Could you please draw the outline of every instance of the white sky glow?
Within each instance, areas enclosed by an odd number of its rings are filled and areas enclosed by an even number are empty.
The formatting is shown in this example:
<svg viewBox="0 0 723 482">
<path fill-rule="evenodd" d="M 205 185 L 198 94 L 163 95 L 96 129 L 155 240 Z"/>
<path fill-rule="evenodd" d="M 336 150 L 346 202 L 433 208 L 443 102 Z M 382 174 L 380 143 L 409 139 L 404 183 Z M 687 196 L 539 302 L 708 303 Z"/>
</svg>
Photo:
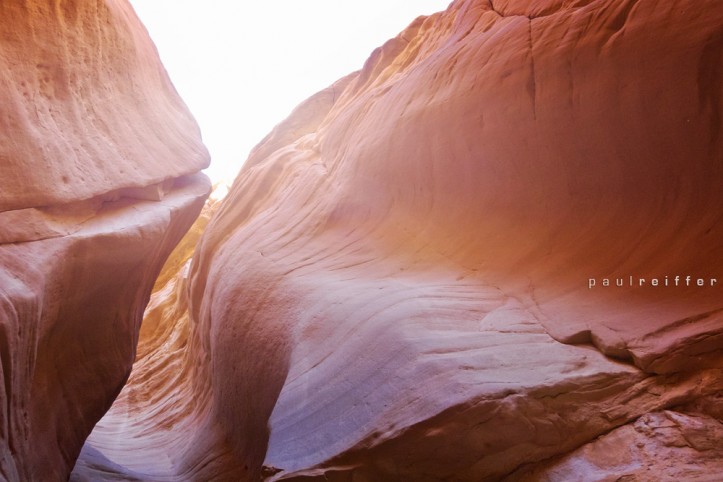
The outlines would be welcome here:
<svg viewBox="0 0 723 482">
<path fill-rule="evenodd" d="M 173 83 L 199 123 L 204 141 L 211 154 L 212 164 L 206 172 L 214 182 L 222 180 L 230 184 L 252 148 L 300 102 L 347 74 L 360 69 L 372 50 L 395 36 L 417 17 L 445 9 L 450 0 L 305 0 L 246 1 L 232 0 L 131 0 L 132 5 L 149 32 Z"/>
</svg>

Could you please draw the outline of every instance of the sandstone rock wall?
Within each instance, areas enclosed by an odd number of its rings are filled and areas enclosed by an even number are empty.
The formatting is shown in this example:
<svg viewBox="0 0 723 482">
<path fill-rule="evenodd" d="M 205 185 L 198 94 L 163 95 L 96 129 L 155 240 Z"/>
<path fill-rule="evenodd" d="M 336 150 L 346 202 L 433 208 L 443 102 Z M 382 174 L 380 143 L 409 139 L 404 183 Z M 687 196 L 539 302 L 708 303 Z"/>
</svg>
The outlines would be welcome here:
<svg viewBox="0 0 723 482">
<path fill-rule="evenodd" d="M 148 316 L 164 327 L 154 349 L 139 360 L 127 391 L 92 436 L 76 475 L 79 480 L 115 473 L 144 480 L 284 480 L 494 480 L 537 475 L 567 481 L 572 466 L 581 481 L 623 473 L 648 462 L 657 442 L 637 435 L 674 425 L 665 453 L 681 461 L 697 451 L 698 474 L 713 471 L 720 456 L 720 413 L 700 401 L 717 399 L 723 387 L 723 252 L 723 178 L 722 97 L 723 9 L 713 0 L 537 1 L 457 0 L 444 12 L 414 21 L 404 32 L 375 51 L 363 68 L 303 103 L 253 151 L 228 196 L 210 222 L 178 291 L 161 292 Z M 614 440 L 632 441 L 629 465 L 607 463 L 598 456 Z M 664 276 L 704 278 L 706 286 L 662 286 Z M 603 287 L 601 280 L 634 277 L 637 286 Z M 676 476 L 686 473 L 657 467 L 639 477 Z M 710 441 L 687 436 L 696 426 L 712 428 Z M 152 378 L 164 388 L 145 392 Z"/>
<path fill-rule="evenodd" d="M 3 107 L 0 128 L 6 140 L 0 146 L 0 211 L 62 204 L 113 193 L 146 196 L 151 193 L 133 192 L 132 188 L 145 187 L 199 171 L 208 166 L 208 154 L 200 142 L 198 127 L 169 80 L 150 38 L 126 0 L 60 1 L 56 2 L 37 0 L 25 2 L 17 0 L 3 2 L 0 11 L 3 21 L 0 27 L 0 103 Z"/>
<path fill-rule="evenodd" d="M 194 120 L 175 91 L 146 32 L 126 1 L 11 0 L 0 3 L 0 286 L 0 479 L 12 481 L 66 480 L 89 432 L 109 407 L 123 385 L 132 366 L 143 311 L 163 262 L 198 214 L 210 189 L 207 177 L 197 172 L 208 165 L 209 158 Z"/>
</svg>

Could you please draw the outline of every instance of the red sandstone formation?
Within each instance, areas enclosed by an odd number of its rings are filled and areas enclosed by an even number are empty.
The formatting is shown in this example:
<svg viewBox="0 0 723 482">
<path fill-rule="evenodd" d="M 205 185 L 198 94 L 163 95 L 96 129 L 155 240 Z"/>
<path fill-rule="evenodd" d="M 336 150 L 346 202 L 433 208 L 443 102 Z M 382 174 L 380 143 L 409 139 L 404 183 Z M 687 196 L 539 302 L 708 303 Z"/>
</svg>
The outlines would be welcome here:
<svg viewBox="0 0 723 482">
<path fill-rule="evenodd" d="M 134 359 L 140 322 L 152 288 L 162 264 L 199 212 L 209 191 L 208 179 L 197 171 L 208 165 L 208 156 L 193 118 L 173 88 L 141 23 L 125 0 L 89 1 L 8 0 L 0 3 L 0 287 L 0 479 L 11 481 L 66 481 L 88 434 L 112 403 L 125 382 Z"/>
<path fill-rule="evenodd" d="M 716 419 L 704 414 L 685 414 L 668 410 L 661 412 L 647 413 L 634 422 L 616 429 L 564 456 L 532 467 L 526 467 L 508 478 L 509 482 L 519 482 L 591 480 L 622 480 L 645 481 L 675 480 L 688 481 L 717 481 L 723 471 L 723 459 L 721 455 L 720 442 L 723 438 L 723 426 L 720 416 Z"/>
<path fill-rule="evenodd" d="M 189 270 L 158 292 L 146 316 L 150 323 L 132 378 L 114 407 L 96 428 L 75 471 L 74 480 L 257 480 L 261 474 L 268 480 L 599 480 L 630 475 L 641 480 L 693 476 L 705 481 L 719 473 L 722 452 L 719 402 L 723 381 L 723 190 L 722 82 L 723 10 L 715 0 L 658 2 L 650 0 L 517 1 L 457 0 L 444 12 L 419 20 L 372 54 L 365 67 L 303 103 L 256 148 L 202 238 Z M 656 453 L 692 467 L 670 467 L 655 458 Z M 622 457 L 610 461 L 607 446 L 617 446 Z M 688 275 L 706 286 L 683 286 Z M 632 275 L 636 286 L 614 286 Z"/>
</svg>

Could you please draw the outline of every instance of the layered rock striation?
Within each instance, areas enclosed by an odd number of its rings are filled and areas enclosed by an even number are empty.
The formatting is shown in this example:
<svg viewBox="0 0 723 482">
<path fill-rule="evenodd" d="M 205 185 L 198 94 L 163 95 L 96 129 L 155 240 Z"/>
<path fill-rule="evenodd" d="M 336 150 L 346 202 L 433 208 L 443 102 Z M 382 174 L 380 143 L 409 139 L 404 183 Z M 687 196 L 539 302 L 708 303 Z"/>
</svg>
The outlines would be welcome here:
<svg viewBox="0 0 723 482">
<path fill-rule="evenodd" d="M 376 51 L 362 68 L 304 102 L 256 147 L 203 235 L 189 268 L 157 295 L 147 317 L 154 326 L 123 395 L 91 436 L 75 474 L 79 481 L 118 477 L 142 480 L 448 480 L 602 480 L 606 477 L 706 477 L 718 471 L 721 454 L 719 397 L 723 386 L 723 191 L 722 96 L 723 12 L 714 1 L 590 0 L 575 1 L 457 0 L 445 11 L 417 21 Z M 652 460 L 657 451 L 692 465 L 674 470 Z M 608 445 L 629 446 L 621 460 L 605 459 Z"/>
<path fill-rule="evenodd" d="M 208 179 L 198 172 L 208 165 L 208 155 L 192 116 L 175 91 L 142 24 L 125 0 L 89 1 L 8 0 L 0 5 L 0 282 L 0 479 L 11 481 L 66 481 L 89 432 L 110 406 L 128 377 L 135 355 L 140 322 L 152 288 L 165 259 L 197 216 L 210 189 Z"/>
</svg>

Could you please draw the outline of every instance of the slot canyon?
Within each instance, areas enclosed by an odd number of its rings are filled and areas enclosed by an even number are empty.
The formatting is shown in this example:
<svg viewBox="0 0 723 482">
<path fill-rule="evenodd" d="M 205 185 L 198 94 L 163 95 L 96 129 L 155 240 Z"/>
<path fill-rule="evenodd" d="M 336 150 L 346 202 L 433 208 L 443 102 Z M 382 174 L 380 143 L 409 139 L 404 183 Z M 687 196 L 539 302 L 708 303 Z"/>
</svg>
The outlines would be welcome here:
<svg viewBox="0 0 723 482">
<path fill-rule="evenodd" d="M 204 170 L 212 162 L 196 122 L 172 83 L 145 28 L 127 0 L 1 0 L 0 16 L 0 479 L 8 481 L 311 481 L 356 482 L 509 481 L 721 481 L 723 468 L 723 4 L 718 0 L 453 0 L 445 11 L 422 17 L 372 52 L 364 65 L 301 103 L 254 147 L 225 198 L 215 197 Z"/>
</svg>

